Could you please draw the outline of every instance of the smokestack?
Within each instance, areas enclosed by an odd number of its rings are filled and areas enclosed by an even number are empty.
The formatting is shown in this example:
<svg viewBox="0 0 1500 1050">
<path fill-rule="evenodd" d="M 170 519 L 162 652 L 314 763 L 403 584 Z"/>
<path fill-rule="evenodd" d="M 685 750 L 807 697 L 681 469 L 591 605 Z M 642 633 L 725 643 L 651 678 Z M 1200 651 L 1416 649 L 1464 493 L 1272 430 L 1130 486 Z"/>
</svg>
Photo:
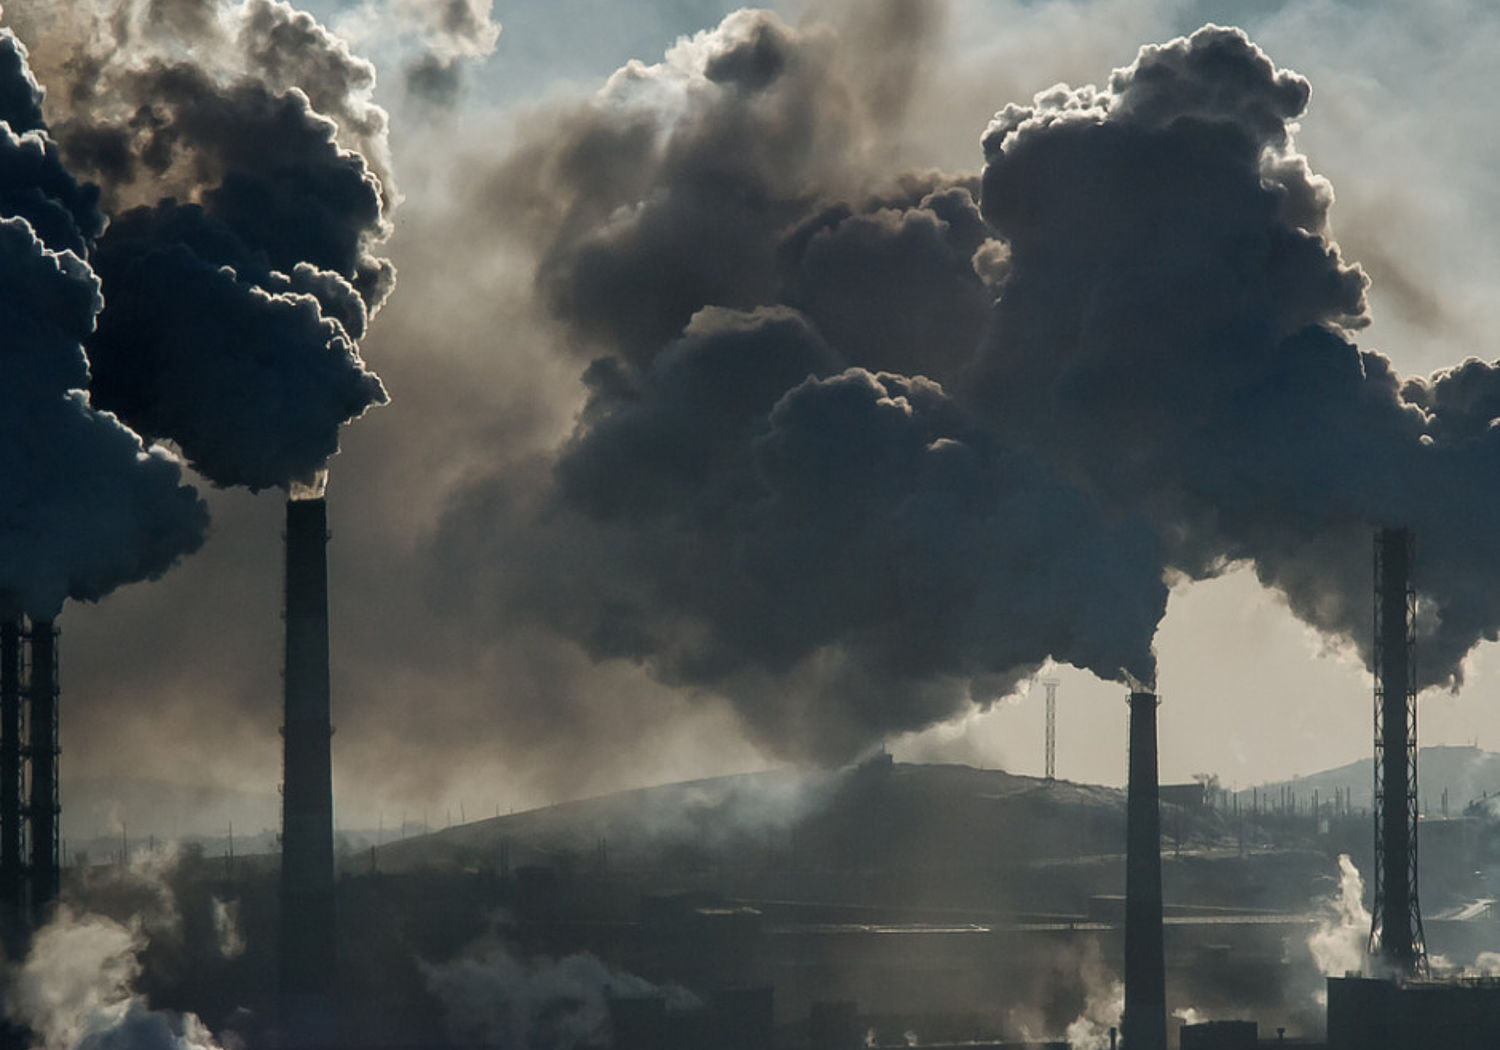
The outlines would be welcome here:
<svg viewBox="0 0 1500 1050">
<path fill-rule="evenodd" d="M 332 1042 L 336 961 L 331 764 L 331 736 L 326 563 L 326 503 L 322 497 L 296 499 L 287 501 L 285 605 L 284 768 L 281 893 L 280 981 L 284 1032 L 288 1045 L 325 1046 Z"/>
<path fill-rule="evenodd" d="M 1426 965 L 1417 893 L 1417 808 L 1414 637 L 1415 593 L 1410 579 L 1414 537 L 1408 529 L 1384 528 L 1375 537 L 1374 669 L 1375 673 L 1375 891 L 1371 947 L 1399 975 L 1410 976 Z"/>
<path fill-rule="evenodd" d="M 0 621 L 0 905 L 8 939 L 18 926 L 23 902 L 24 863 L 23 858 L 21 754 L 22 748 L 22 628 L 20 617 Z"/>
<path fill-rule="evenodd" d="M 60 811 L 57 780 L 58 738 L 57 629 L 51 620 L 32 621 L 30 633 L 29 733 L 30 793 L 29 797 L 31 909 L 34 922 L 39 926 L 43 924 L 60 888 L 58 817 Z"/>
<path fill-rule="evenodd" d="M 1166 1050 L 1165 990 L 1156 714 L 1157 696 L 1152 692 L 1132 691 L 1129 700 L 1130 713 L 1127 824 L 1125 948 L 1125 1002 L 1121 1028 L 1124 1050 Z"/>
</svg>

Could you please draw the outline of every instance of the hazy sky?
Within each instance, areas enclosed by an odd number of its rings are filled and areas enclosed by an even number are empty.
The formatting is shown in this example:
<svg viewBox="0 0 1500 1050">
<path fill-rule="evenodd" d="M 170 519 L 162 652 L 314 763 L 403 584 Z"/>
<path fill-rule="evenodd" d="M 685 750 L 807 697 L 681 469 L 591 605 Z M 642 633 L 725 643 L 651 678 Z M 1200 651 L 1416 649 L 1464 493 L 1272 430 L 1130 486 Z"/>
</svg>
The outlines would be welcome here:
<svg viewBox="0 0 1500 1050">
<path fill-rule="evenodd" d="M 788 714 L 749 730 L 737 709 L 685 673 L 670 687 L 626 659 L 596 661 L 541 620 L 476 612 L 454 593 L 507 588 L 547 552 L 474 533 L 487 478 L 535 474 L 566 444 L 587 398 L 579 331 L 538 292 L 536 239 L 525 225 L 556 221 L 527 179 L 613 72 L 631 59 L 658 64 L 680 35 L 713 29 L 734 7 L 705 0 L 495 0 L 492 16 L 503 28 L 489 55 L 483 0 L 469 0 L 467 28 L 446 27 L 423 0 L 370 0 L 365 3 L 303 3 L 378 67 L 374 99 L 389 111 L 392 166 L 403 198 L 384 249 L 400 273 L 397 287 L 363 341 L 362 354 L 392 398 L 346 428 L 329 486 L 336 779 L 341 824 L 464 802 L 470 814 L 674 779 L 757 768 L 783 759 L 763 742 L 786 729 Z M 908 29 L 874 15 L 903 5 L 809 0 L 774 8 L 797 32 L 827 32 L 851 94 L 868 108 L 860 139 L 822 175 L 851 188 L 875 184 L 838 166 L 978 174 L 986 161 L 979 142 L 993 114 L 1058 84 L 1103 84 L 1145 44 L 1165 42 L 1209 22 L 1243 27 L 1276 64 L 1308 77 L 1313 91 L 1295 143 L 1337 194 L 1328 220 L 1345 258 L 1368 272 L 1370 324 L 1356 338 L 1406 372 L 1425 374 L 1474 356 L 1489 358 L 1490 289 L 1500 280 L 1500 195 L 1490 73 L 1500 52 L 1500 12 L 1477 0 L 1414 5 L 1397 2 L 1216 3 L 935 1 L 921 5 L 912 47 L 889 46 Z M 63 624 L 63 806 L 70 778 L 119 774 L 266 791 L 279 781 L 281 503 L 277 495 L 202 486 L 214 519 L 205 547 L 159 581 L 126 587 L 95 606 L 68 606 Z M 1205 770 L 1242 785 L 1337 765 L 1370 753 L 1370 682 L 1358 658 L 1319 637 L 1242 568 L 1205 583 L 1174 583 L 1156 640 L 1163 777 L 1175 781 Z M 1042 689 L 1020 695 L 890 744 L 900 758 L 966 761 L 1041 773 Z M 1058 774 L 1069 779 L 1123 783 L 1125 710 L 1123 687 L 1059 667 Z M 1462 692 L 1431 691 L 1421 699 L 1421 742 L 1500 746 L 1500 669 L 1488 644 L 1471 656 Z M 27 39 L 45 85 L 51 41 Z M 19 31 L 41 0 L 5 4 Z M 486 564 L 455 564 L 454 546 L 487 552 Z M 582 555 L 572 570 L 596 571 Z"/>
</svg>

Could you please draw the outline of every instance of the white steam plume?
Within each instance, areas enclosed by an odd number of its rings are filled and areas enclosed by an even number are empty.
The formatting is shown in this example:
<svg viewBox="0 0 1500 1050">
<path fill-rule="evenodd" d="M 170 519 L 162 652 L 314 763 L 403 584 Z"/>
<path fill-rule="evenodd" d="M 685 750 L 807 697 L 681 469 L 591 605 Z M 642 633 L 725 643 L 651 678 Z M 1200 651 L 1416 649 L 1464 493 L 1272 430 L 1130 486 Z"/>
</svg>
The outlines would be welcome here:
<svg viewBox="0 0 1500 1050">
<path fill-rule="evenodd" d="M 1364 969 L 1372 916 L 1363 903 L 1364 884 L 1362 876 L 1348 855 L 1342 853 L 1338 859 L 1340 874 L 1339 886 L 1334 894 L 1325 902 L 1324 913 L 1317 928 L 1308 938 L 1308 947 L 1321 973 L 1326 976 L 1341 976 L 1351 972 L 1360 972 Z M 1320 999 L 1327 994 L 1320 989 L 1318 995 Z"/>
</svg>

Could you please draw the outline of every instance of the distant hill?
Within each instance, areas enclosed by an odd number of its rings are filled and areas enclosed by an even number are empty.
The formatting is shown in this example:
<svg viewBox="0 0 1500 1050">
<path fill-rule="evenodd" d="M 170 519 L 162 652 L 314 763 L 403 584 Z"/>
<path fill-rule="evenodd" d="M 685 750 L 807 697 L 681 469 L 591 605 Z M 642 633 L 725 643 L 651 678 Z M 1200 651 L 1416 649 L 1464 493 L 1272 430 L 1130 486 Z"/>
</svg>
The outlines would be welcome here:
<svg viewBox="0 0 1500 1050">
<path fill-rule="evenodd" d="M 82 850 L 99 859 L 119 852 L 122 827 L 134 848 L 154 837 L 157 841 L 178 840 L 203 840 L 206 852 L 217 853 L 226 842 L 232 824 L 238 852 L 264 851 L 270 845 L 280 824 L 280 797 L 273 791 L 260 793 L 239 791 L 210 785 L 186 785 L 148 778 L 74 778 L 63 785 L 62 833 L 71 851 Z"/>
<path fill-rule="evenodd" d="M 508 864 L 551 863 L 564 854 L 586 861 L 605 849 L 611 862 L 631 866 L 670 852 L 716 863 L 720 858 L 795 852 L 813 858 L 829 852 L 851 853 L 920 850 L 934 862 L 957 851 L 966 856 L 986 849 L 973 841 L 974 828 L 985 828 L 1003 854 L 1007 834 L 1025 835 L 1029 853 L 1074 852 L 1081 829 L 1109 825 L 1108 850 L 1119 850 L 1112 828 L 1123 820 L 1123 791 L 1057 781 L 1053 782 L 957 765 L 906 765 L 886 761 L 834 772 L 775 771 L 722 777 L 628 791 L 465 824 L 383 846 L 377 853 L 383 870 L 430 866 L 494 866 L 506 848 Z"/>
<path fill-rule="evenodd" d="M 1419 802 L 1424 815 L 1440 816 L 1443 791 L 1447 791 L 1449 815 L 1459 816 L 1468 802 L 1490 795 L 1500 795 L 1500 755 L 1471 746 L 1434 746 L 1419 748 L 1417 761 Z M 1295 792 L 1298 805 L 1306 807 L 1316 790 L 1321 801 L 1333 801 L 1336 791 L 1348 792 L 1351 809 L 1371 809 L 1373 794 L 1373 759 L 1367 758 L 1346 765 L 1296 778 L 1259 785 L 1254 789 L 1260 793 L 1264 805 L 1277 803 L 1284 788 Z M 1238 792 L 1242 806 L 1252 798 L 1252 788 Z"/>
</svg>

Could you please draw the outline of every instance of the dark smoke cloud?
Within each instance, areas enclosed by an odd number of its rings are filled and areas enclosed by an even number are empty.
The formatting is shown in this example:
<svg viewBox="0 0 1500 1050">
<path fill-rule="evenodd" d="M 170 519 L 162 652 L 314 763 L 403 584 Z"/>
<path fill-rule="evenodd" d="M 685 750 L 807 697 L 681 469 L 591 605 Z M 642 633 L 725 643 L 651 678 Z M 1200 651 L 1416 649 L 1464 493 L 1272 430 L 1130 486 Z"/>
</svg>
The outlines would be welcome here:
<svg viewBox="0 0 1500 1050">
<path fill-rule="evenodd" d="M 148 434 L 170 437 L 197 468 L 217 484 L 267 488 L 313 473 L 337 452 L 340 424 L 387 399 L 378 379 L 361 365 L 350 330 L 337 318 L 340 311 L 358 333 L 364 328 L 360 301 L 342 285 L 318 289 L 323 272 L 303 270 L 261 285 L 241 275 L 254 274 L 254 266 L 233 269 L 213 247 L 231 256 L 247 250 L 199 209 L 167 202 L 154 209 L 136 209 L 119 218 L 99 244 L 95 261 L 110 300 L 88 345 L 95 367 L 93 387 L 98 402 Z"/>
<path fill-rule="evenodd" d="M 727 696 L 762 743 L 781 753 L 837 759 L 892 731 L 920 728 L 1005 693 L 1049 656 L 1109 677 L 1155 678 L 1151 639 L 1165 608 L 1164 572 L 1200 579 L 1249 562 L 1303 620 L 1340 642 L 1367 650 L 1370 527 L 1410 524 L 1422 538 L 1424 684 L 1457 681 L 1463 655 L 1500 622 L 1481 542 L 1500 511 L 1484 499 L 1496 369 L 1478 362 L 1427 380 L 1401 380 L 1384 357 L 1351 342 L 1367 319 L 1364 273 L 1344 261 L 1327 228 L 1332 190 L 1294 147 L 1291 128 L 1310 98 L 1306 80 L 1276 67 L 1239 31 L 1213 27 L 1142 53 L 1103 88 L 1057 88 L 997 114 L 985 135 L 982 177 L 861 172 L 880 99 L 866 109 L 828 36 L 746 11 L 673 49 L 661 66 L 627 65 L 592 102 L 522 146 L 494 185 L 537 255 L 538 292 L 593 360 L 580 424 L 544 476 L 491 478 L 454 501 L 436 541 L 443 595 L 488 587 L 461 607 L 498 603 L 499 624 L 535 618 L 602 659 L 636 660 L 663 682 Z M 505 562 L 503 575 L 460 578 L 473 562 Z"/>
<path fill-rule="evenodd" d="M 628 66 L 613 78 L 603 97 L 505 174 L 529 212 L 556 215 L 557 227 L 539 230 L 541 293 L 586 346 L 607 350 L 584 373 L 591 394 L 576 432 L 554 462 L 551 491 L 518 495 L 505 478 L 475 487 L 451 509 L 433 548 L 447 563 L 440 593 L 466 590 L 463 565 L 496 561 L 501 621 L 538 617 L 600 658 L 637 660 L 662 681 L 728 696 L 759 741 L 784 755 L 839 760 L 888 733 L 920 728 L 1007 693 L 1051 655 L 1115 678 L 1122 668 L 1153 678 L 1152 635 L 1166 604 L 1158 542 L 1144 518 L 1105 515 L 1038 458 L 998 444 L 938 382 L 961 374 L 984 328 L 999 249 L 978 213 L 972 177 L 911 174 L 871 187 L 845 156 L 872 135 L 826 32 L 795 30 L 767 13 L 742 12 L 675 49 L 661 67 Z"/>
<path fill-rule="evenodd" d="M 160 449 L 146 449 L 137 435 L 90 404 L 88 363 L 81 342 L 89 336 L 101 306 L 99 281 L 79 253 L 100 224 L 94 193 L 72 181 L 58 162 L 56 147 L 35 118 L 40 95 L 25 61 L 25 51 L 7 30 L 0 33 L 0 97 L 25 130 L 19 135 L 8 119 L 0 124 L 0 325 L 7 334 L 0 355 L 0 576 L 0 611 L 54 618 L 67 598 L 95 601 L 125 583 L 157 577 L 201 544 L 207 522 L 206 507 L 182 480 L 180 463 Z"/>
<path fill-rule="evenodd" d="M 44 129 L 45 123 L 41 108 L 43 93 L 28 65 L 26 48 L 14 34 L 7 33 L 0 37 L 0 120 L 4 120 L 15 134 Z"/>
<path fill-rule="evenodd" d="M 1364 275 L 1343 261 L 1327 230 L 1332 191 L 1291 144 L 1291 127 L 1310 97 L 1306 80 L 1273 65 L 1240 31 L 1208 27 L 1183 40 L 1143 49 L 1134 66 L 1116 72 L 1106 91 L 1057 89 L 999 114 L 985 135 L 984 214 L 1011 251 L 974 397 L 1006 435 L 1045 452 L 1112 509 L 1150 512 L 1177 568 L 1199 578 L 1251 560 L 1262 581 L 1283 591 L 1298 617 L 1368 654 L 1369 530 L 1374 525 L 1410 525 L 1419 537 L 1418 587 L 1424 600 L 1420 684 L 1458 683 L 1463 656 L 1482 638 L 1494 638 L 1500 614 L 1482 538 L 1500 517 L 1485 480 L 1499 466 L 1490 428 L 1498 370 L 1477 360 L 1427 379 L 1400 380 L 1384 356 L 1355 347 L 1349 333 L 1366 322 Z"/>
<path fill-rule="evenodd" d="M 93 260 L 104 286 L 105 309 L 89 342 L 95 401 L 150 437 L 172 440 L 199 471 L 218 485 L 275 486 L 312 473 L 337 451 L 340 426 L 387 399 L 380 381 L 364 367 L 355 344 L 394 286 L 394 266 L 373 249 L 390 231 L 386 210 L 396 199 L 385 162 L 385 116 L 370 101 L 375 72 L 309 16 L 275 0 L 251 0 L 232 10 L 179 0 L 142 13 L 130 4 L 95 6 L 95 31 L 54 46 L 68 55 L 61 67 L 88 68 L 89 83 L 74 82 L 58 110 L 62 149 L 73 167 L 99 182 L 115 217 L 93 246 Z M 181 55 L 202 50 L 204 64 L 189 64 Z M 374 162 L 340 141 L 368 147 Z"/>
</svg>

